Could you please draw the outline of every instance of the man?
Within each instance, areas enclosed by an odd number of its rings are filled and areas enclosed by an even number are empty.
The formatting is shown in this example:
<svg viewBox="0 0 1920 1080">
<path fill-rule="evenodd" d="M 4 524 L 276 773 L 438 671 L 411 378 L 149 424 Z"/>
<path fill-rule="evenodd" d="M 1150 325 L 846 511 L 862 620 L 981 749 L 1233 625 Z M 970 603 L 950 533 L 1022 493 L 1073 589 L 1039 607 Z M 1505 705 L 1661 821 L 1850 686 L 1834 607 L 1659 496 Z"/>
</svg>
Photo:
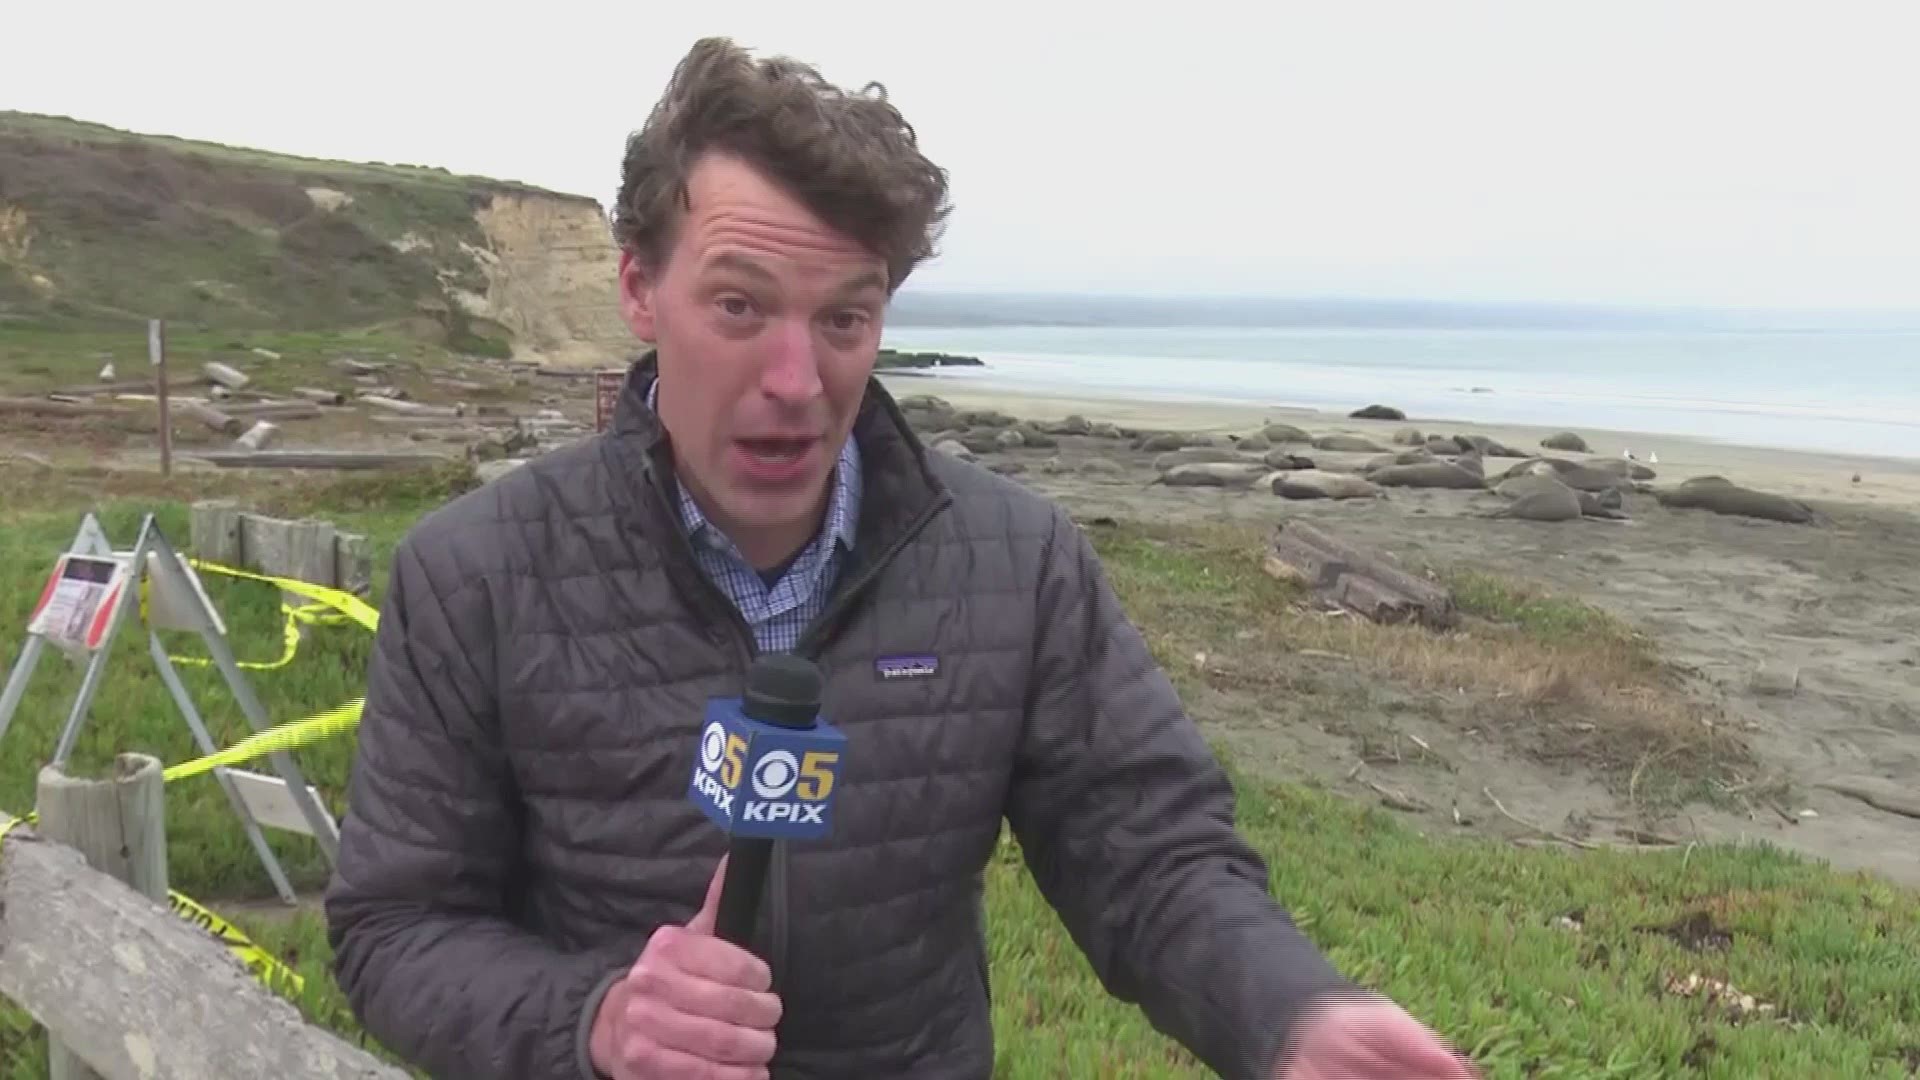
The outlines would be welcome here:
<svg viewBox="0 0 1920 1080">
<path fill-rule="evenodd" d="M 423 518 L 395 552 L 327 910 L 339 982 L 365 1028 L 395 1052 L 448 1079 L 894 1077 L 984 1079 L 994 1072 L 979 879 L 1005 818 L 1017 833 L 1033 875 L 1108 989 L 1230 1078 L 1455 1077 L 1470 1075 L 1435 1036 L 1390 1002 L 1358 992 L 1334 972 L 1267 893 L 1268 871 L 1232 828 L 1232 789 L 1115 598 L 1089 545 L 1062 509 L 996 475 L 923 448 L 872 375 L 886 303 L 931 248 L 948 210 L 946 180 L 882 93 L 843 94 L 792 60 L 755 61 L 725 41 L 703 40 L 686 56 L 644 129 L 629 140 L 616 219 L 624 318 L 653 351 L 633 365 L 608 433 L 545 456 Z M 777 849 L 755 938 L 745 950 L 712 935 L 726 840 L 684 796 L 705 700 L 738 693 L 754 652 L 810 655 L 826 675 L 824 712 L 850 739 L 830 840 Z M 883 678 L 885 658 L 930 657 L 911 677 Z"/>
</svg>

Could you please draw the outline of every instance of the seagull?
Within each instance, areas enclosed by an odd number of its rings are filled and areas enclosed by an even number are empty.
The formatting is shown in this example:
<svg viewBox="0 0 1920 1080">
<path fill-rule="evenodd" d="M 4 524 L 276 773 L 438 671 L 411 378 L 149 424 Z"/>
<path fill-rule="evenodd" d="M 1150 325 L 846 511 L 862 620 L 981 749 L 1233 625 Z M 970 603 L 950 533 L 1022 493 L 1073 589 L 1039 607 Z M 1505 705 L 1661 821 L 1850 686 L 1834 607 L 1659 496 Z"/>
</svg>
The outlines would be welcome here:
<svg viewBox="0 0 1920 1080">
<path fill-rule="evenodd" d="M 1637 460 L 1631 452 L 1629 448 L 1623 448 L 1623 458 L 1630 461 Z"/>
<path fill-rule="evenodd" d="M 1650 453 L 1649 462 L 1651 464 L 1658 464 L 1659 462 L 1657 452 Z"/>
</svg>

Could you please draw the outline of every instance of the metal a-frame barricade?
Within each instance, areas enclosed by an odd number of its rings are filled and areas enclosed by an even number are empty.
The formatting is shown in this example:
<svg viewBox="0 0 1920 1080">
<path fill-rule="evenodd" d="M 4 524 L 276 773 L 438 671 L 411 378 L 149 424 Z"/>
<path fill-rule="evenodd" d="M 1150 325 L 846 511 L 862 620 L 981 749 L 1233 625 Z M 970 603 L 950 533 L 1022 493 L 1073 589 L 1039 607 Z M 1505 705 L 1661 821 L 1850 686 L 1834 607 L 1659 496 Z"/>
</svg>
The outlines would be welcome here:
<svg viewBox="0 0 1920 1080">
<path fill-rule="evenodd" d="M 34 613 L 34 624 L 0 695 L 0 740 L 4 737 L 44 651 L 50 643 L 86 661 L 86 669 L 59 737 L 51 764 L 65 767 L 103 679 L 119 628 L 143 605 L 150 658 L 203 755 L 219 751 L 158 635 L 164 629 L 198 633 L 253 730 L 271 727 L 269 717 L 241 670 L 226 638 L 226 629 L 190 565 L 171 546 L 151 513 L 144 517 L 138 539 L 130 552 L 116 552 L 96 517 L 89 512 L 60 560 Z M 295 904 L 297 896 L 261 831 L 261 823 L 313 836 L 331 866 L 337 858 L 338 827 L 287 751 L 266 755 L 279 778 L 219 766 L 212 770 L 282 901 Z"/>
</svg>

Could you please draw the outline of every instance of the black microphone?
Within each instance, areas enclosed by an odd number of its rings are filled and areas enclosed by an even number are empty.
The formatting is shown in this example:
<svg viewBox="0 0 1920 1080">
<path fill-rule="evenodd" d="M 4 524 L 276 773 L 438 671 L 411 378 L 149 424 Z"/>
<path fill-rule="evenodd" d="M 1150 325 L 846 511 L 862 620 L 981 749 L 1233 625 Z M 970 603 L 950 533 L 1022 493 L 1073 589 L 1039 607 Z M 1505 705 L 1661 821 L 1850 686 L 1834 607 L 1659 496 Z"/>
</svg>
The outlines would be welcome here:
<svg viewBox="0 0 1920 1080">
<path fill-rule="evenodd" d="M 744 949 L 755 925 L 775 839 L 816 839 L 830 832 L 829 811 L 844 742 L 842 734 L 818 720 L 824 679 L 816 664 L 791 654 L 768 654 L 757 659 L 749 670 L 743 697 L 709 702 L 690 794 L 730 836 L 729 856 L 716 916 L 716 935 Z"/>
</svg>

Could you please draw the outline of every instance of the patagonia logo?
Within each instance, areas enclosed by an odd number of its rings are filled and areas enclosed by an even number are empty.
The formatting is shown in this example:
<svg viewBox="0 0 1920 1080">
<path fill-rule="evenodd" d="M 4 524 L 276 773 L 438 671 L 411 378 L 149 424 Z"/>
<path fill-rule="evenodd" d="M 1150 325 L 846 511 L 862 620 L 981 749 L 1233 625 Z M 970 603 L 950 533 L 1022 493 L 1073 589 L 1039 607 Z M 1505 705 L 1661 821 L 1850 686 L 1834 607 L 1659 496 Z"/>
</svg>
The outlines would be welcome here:
<svg viewBox="0 0 1920 1080">
<path fill-rule="evenodd" d="M 886 680 L 927 677 L 934 675 L 938 669 L 938 657 L 933 655 L 914 655 L 883 657 L 876 659 L 875 666 L 876 672 L 881 679 Z"/>
</svg>

